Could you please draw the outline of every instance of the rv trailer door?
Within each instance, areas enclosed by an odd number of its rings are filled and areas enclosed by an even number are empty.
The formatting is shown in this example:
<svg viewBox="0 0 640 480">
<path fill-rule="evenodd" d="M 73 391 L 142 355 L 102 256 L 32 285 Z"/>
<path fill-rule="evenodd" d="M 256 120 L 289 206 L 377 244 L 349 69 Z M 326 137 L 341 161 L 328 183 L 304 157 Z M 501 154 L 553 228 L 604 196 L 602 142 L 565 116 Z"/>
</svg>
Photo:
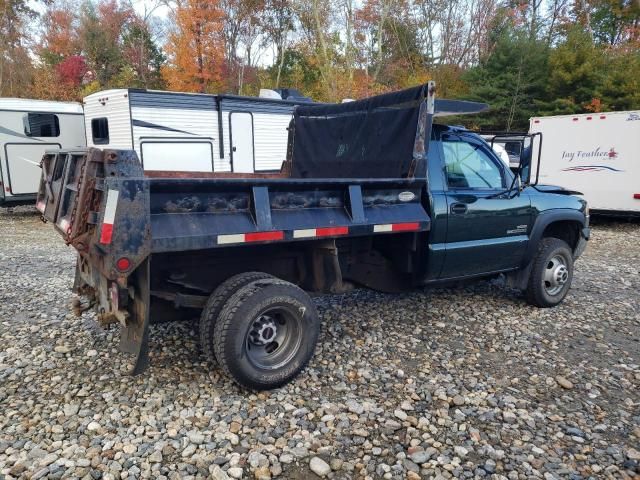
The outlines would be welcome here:
<svg viewBox="0 0 640 480">
<path fill-rule="evenodd" d="M 60 143 L 39 143 L 35 144 L 21 143 L 7 143 L 5 147 L 8 169 L 8 182 L 12 195 L 35 194 L 37 193 L 41 174 L 40 163 L 45 151 L 61 147 Z"/>
<path fill-rule="evenodd" d="M 247 112 L 233 112 L 230 114 L 231 138 L 231 147 L 232 167 L 234 172 L 241 173 L 254 173 L 254 155 L 253 132 L 253 118 L 251 113 Z"/>
</svg>

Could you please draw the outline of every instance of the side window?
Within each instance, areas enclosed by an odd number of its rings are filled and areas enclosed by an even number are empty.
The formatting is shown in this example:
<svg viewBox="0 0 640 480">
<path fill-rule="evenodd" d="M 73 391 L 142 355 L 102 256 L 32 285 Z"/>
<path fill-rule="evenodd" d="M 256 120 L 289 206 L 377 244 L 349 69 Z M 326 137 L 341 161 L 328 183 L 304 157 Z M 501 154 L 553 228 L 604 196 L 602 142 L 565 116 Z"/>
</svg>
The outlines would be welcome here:
<svg viewBox="0 0 640 480">
<path fill-rule="evenodd" d="M 100 118 L 95 118 L 91 120 L 91 128 L 93 143 L 96 145 L 102 145 L 109 144 L 109 131 L 108 120 L 105 116 Z"/>
<path fill-rule="evenodd" d="M 48 113 L 28 113 L 23 118 L 25 135 L 32 137 L 58 137 L 60 134 L 59 120 L 57 115 Z"/>
<path fill-rule="evenodd" d="M 450 188 L 497 189 L 504 188 L 503 173 L 499 165 L 478 146 L 459 140 L 446 140 L 442 141 L 447 181 Z"/>
</svg>

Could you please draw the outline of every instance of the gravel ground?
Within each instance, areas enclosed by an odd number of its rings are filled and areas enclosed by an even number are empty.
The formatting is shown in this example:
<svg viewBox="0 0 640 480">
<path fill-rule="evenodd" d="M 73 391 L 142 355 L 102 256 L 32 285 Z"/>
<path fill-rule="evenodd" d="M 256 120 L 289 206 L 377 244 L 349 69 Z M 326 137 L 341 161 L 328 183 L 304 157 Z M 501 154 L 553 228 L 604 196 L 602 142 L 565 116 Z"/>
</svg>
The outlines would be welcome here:
<svg viewBox="0 0 640 480">
<path fill-rule="evenodd" d="M 316 300 L 324 324 L 319 346 L 312 364 L 294 383 L 270 393 L 250 394 L 241 390 L 201 358 L 190 322 L 156 325 L 151 332 L 151 364 L 148 374 L 134 378 L 125 375 L 130 361 L 117 352 L 117 331 L 99 329 L 89 313 L 78 319 L 68 314 L 74 259 L 73 251 L 29 210 L 20 209 L 12 214 L 0 210 L 0 478 L 171 478 L 318 478 L 315 474 L 332 478 L 634 478 L 640 474 L 640 223 L 609 223 L 596 224 L 587 253 L 578 263 L 573 289 L 565 303 L 556 309 L 538 310 L 525 304 L 517 292 L 506 290 L 499 281 L 478 283 L 467 288 L 435 290 L 395 296 L 361 291 Z"/>
</svg>

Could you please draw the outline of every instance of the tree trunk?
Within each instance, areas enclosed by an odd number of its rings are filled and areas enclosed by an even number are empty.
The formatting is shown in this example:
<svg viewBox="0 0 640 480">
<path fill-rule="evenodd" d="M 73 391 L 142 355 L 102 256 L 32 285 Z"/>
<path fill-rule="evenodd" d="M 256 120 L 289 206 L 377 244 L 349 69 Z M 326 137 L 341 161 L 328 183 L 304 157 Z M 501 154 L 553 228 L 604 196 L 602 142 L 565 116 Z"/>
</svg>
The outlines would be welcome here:
<svg viewBox="0 0 640 480">
<path fill-rule="evenodd" d="M 322 66 L 320 69 L 321 74 L 324 80 L 328 95 L 330 99 L 335 99 L 335 86 L 331 70 L 330 60 L 328 54 L 328 50 L 320 16 L 318 1 L 320 0 L 314 0 L 312 8 L 315 23 L 316 35 L 317 40 L 320 45 L 323 59 Z"/>
<path fill-rule="evenodd" d="M 275 84 L 275 88 L 278 88 L 280 84 L 281 74 L 283 68 L 284 62 L 284 58 L 286 50 L 286 34 L 283 39 L 282 43 L 279 47 L 280 52 L 277 71 L 277 75 Z"/>
<path fill-rule="evenodd" d="M 377 79 L 381 70 L 382 66 L 383 51 L 382 44 L 382 38 L 384 26 L 386 22 L 386 16 L 388 12 L 389 6 L 389 0 L 382 0 L 382 6 L 378 28 L 377 36 L 378 50 L 376 66 L 373 76 L 374 83 Z"/>
<path fill-rule="evenodd" d="M 200 93 L 205 93 L 206 89 L 204 74 L 204 61 L 202 49 L 202 28 L 200 22 L 196 22 L 196 33 L 195 37 L 196 47 L 196 51 L 198 67 L 198 78 Z"/>
</svg>

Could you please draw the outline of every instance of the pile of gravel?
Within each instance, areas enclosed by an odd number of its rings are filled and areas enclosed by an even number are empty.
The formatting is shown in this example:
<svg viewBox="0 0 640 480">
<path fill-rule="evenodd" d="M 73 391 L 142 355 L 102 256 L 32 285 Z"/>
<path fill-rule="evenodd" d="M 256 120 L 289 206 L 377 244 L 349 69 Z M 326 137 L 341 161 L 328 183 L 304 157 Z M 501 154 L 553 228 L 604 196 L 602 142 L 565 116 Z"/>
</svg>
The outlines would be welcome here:
<svg viewBox="0 0 640 480">
<path fill-rule="evenodd" d="M 595 227 L 587 253 L 577 264 L 574 288 L 562 306 L 544 311 L 526 305 L 517 292 L 505 289 L 499 280 L 466 287 L 390 296 L 361 290 L 349 294 L 316 299 L 323 323 L 319 347 L 308 369 L 294 383 L 273 392 L 254 394 L 241 390 L 201 357 L 191 322 L 154 325 L 151 332 L 151 369 L 140 377 L 127 376 L 130 359 L 117 352 L 117 330 L 101 330 L 90 313 L 75 319 L 68 310 L 74 265 L 74 252 L 29 210 L 0 214 L 0 478 L 83 478 L 87 479 L 164 478 L 337 478 L 631 478 L 640 473 L 640 258 L 640 225 L 611 223 Z"/>
</svg>

